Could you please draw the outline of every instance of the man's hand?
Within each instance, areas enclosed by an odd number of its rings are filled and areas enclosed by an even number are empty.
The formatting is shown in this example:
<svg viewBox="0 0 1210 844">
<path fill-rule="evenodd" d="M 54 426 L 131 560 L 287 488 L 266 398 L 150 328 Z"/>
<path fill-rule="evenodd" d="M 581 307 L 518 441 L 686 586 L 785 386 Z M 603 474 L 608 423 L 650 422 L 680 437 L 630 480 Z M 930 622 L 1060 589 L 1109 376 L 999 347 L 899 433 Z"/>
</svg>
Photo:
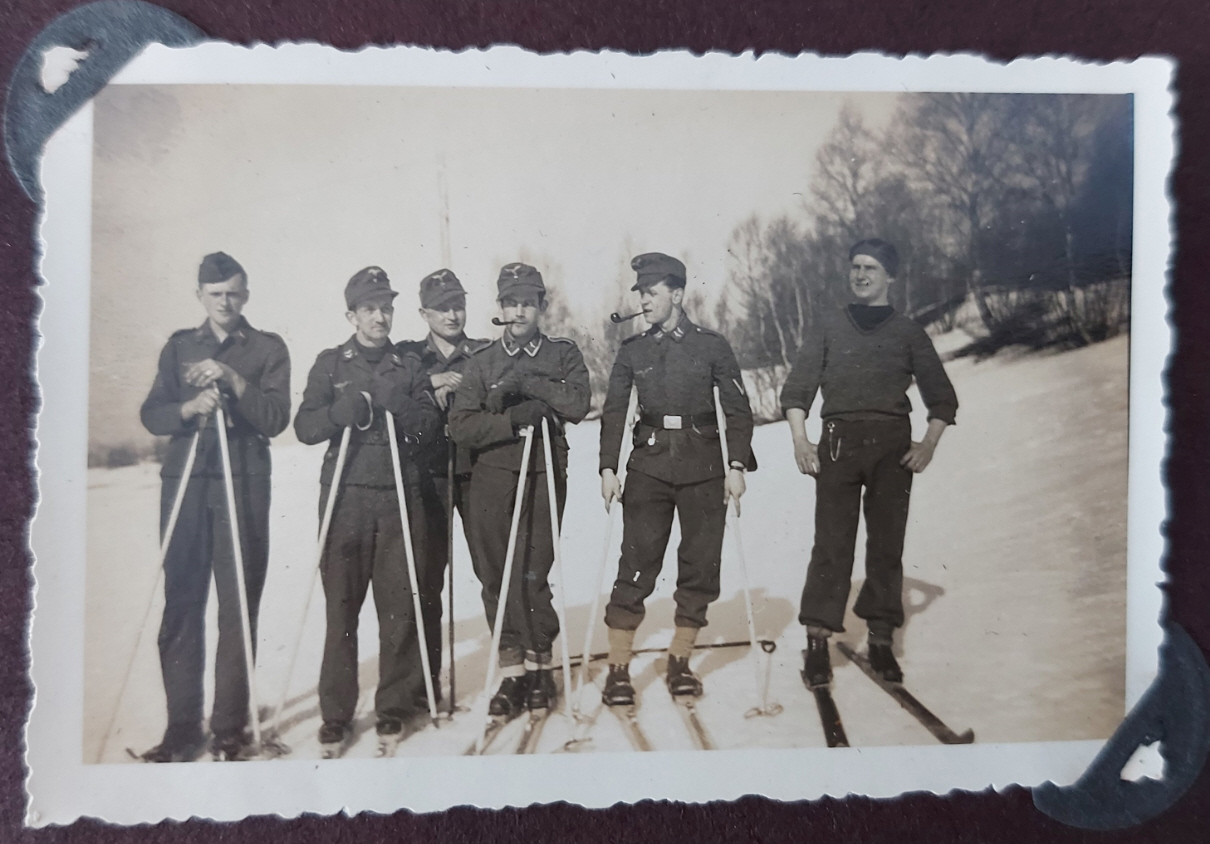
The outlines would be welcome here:
<svg viewBox="0 0 1210 844">
<path fill-rule="evenodd" d="M 435 392 L 444 389 L 448 392 L 455 390 L 461 385 L 463 378 L 462 374 L 454 371 L 446 371 L 448 372 L 436 373 L 430 376 L 430 382 Z"/>
<path fill-rule="evenodd" d="M 800 473 L 817 477 L 820 470 L 820 464 L 817 446 L 804 439 L 794 441 L 794 450 L 795 460 Z"/>
<path fill-rule="evenodd" d="M 729 500 L 733 500 L 735 504 L 736 517 L 741 513 L 740 499 L 746 490 L 746 482 L 744 472 L 738 469 L 733 468 L 728 470 L 727 476 L 725 482 L 725 490 L 724 505 Z"/>
<path fill-rule="evenodd" d="M 182 403 L 180 410 L 182 420 L 187 421 L 196 416 L 204 417 L 210 415 L 219 406 L 220 398 L 217 387 L 211 387 L 204 390 L 191 400 Z"/>
<path fill-rule="evenodd" d="M 455 387 L 447 386 L 437 386 L 434 392 L 434 396 L 436 403 L 439 408 L 444 409 L 448 406 L 449 399 L 454 394 Z"/>
<path fill-rule="evenodd" d="M 404 369 L 388 368 L 381 371 L 375 372 L 371 380 L 370 393 L 372 402 L 397 416 L 409 409 L 413 402 L 413 383 Z"/>
<path fill-rule="evenodd" d="M 371 419 L 371 412 L 370 404 L 362 393 L 349 389 L 344 391 L 329 408 L 328 414 L 332 423 L 342 428 L 355 427 L 364 427 Z"/>
<path fill-rule="evenodd" d="M 913 442 L 905 455 L 901 458 L 900 463 L 907 468 L 916 473 L 923 472 L 931 462 L 934 454 L 936 445 L 927 441 Z"/>
<path fill-rule="evenodd" d="M 913 472 L 918 473 L 923 472 L 931 462 L 937 445 L 948 424 L 940 419 L 933 418 L 929 420 L 927 432 L 921 442 L 913 442 L 909 449 L 901 459 L 900 463 Z"/>
<path fill-rule="evenodd" d="M 551 414 L 551 408 L 546 404 L 538 400 L 527 400 L 508 409 L 508 416 L 515 430 L 520 430 L 526 427 L 533 427 L 536 431 L 540 428 L 542 420 Z"/>
<path fill-rule="evenodd" d="M 246 380 L 226 364 L 213 359 L 207 359 L 190 365 L 186 370 L 184 376 L 185 381 L 192 386 L 204 388 L 219 382 L 225 383 L 230 387 L 237 397 L 241 397 L 247 385 Z"/>
<path fill-rule="evenodd" d="M 613 502 L 621 499 L 622 491 L 622 486 L 620 481 L 613 469 L 604 469 L 601 473 L 601 493 L 605 503 L 606 512 L 610 512 L 609 511 Z"/>
<path fill-rule="evenodd" d="M 505 404 L 509 398 L 520 394 L 521 378 L 514 368 L 505 374 L 501 380 L 490 388 L 484 403 L 489 413 L 499 414 L 505 412 Z"/>
</svg>

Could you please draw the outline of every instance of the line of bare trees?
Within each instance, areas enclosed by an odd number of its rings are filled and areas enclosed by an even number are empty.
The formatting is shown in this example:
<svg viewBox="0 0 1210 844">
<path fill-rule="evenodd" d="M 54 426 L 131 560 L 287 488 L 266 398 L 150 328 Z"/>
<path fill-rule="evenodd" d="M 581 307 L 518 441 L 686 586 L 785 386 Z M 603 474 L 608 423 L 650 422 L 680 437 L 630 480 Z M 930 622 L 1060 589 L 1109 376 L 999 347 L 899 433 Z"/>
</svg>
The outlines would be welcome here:
<svg viewBox="0 0 1210 844">
<path fill-rule="evenodd" d="M 972 336 L 966 353 L 987 354 L 1009 344 L 1074 347 L 1094 343 L 1126 330 L 1128 322 L 1133 197 L 1132 99 L 1126 96 L 941 93 L 905 95 L 885 129 L 870 129 L 856 110 L 846 106 L 826 142 L 819 148 L 801 214 L 764 221 L 752 216 L 734 229 L 729 245 L 730 279 L 714 315 L 761 389 L 776 390 L 821 309 L 841 305 L 847 298 L 847 248 L 859 238 L 877 236 L 897 244 L 902 259 L 892 303 L 921 322 L 944 330 L 959 324 Z"/>
</svg>

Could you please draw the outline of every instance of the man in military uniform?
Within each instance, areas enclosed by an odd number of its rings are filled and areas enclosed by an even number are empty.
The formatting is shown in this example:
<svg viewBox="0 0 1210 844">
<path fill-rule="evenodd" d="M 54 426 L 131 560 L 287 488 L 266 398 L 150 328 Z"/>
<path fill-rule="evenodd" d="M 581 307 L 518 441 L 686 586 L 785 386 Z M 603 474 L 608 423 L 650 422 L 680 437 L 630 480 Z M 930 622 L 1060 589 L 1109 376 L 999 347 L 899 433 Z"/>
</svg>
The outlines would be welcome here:
<svg viewBox="0 0 1210 844">
<path fill-rule="evenodd" d="M 607 506 L 620 497 L 623 503 L 624 535 L 618 575 L 604 619 L 609 631 L 609 673 L 603 699 L 611 706 L 635 703 L 628 667 L 636 631 L 645 614 L 644 601 L 654 590 L 670 535 L 674 512 L 679 513 L 682 537 L 678 553 L 675 630 L 668 653 L 667 684 L 673 695 L 700 695 L 703 687 L 688 665 L 699 629 L 707 624 L 707 606 L 719 596 L 719 579 L 727 500 L 734 499 L 737 507 L 745 489 L 745 470 L 756 468 L 751 449 L 753 418 L 733 351 L 724 337 L 692 323 L 682 309 L 687 270 L 681 261 L 660 253 L 646 253 L 631 260 L 648 330 L 624 341 L 614 362 L 602 418 L 600 458 L 602 493 Z M 632 385 L 638 390 L 638 414 L 624 497 L 616 472 Z M 718 386 L 731 463 L 724 467 L 713 394 Z"/>
<path fill-rule="evenodd" d="M 328 495 L 337 495 L 321 566 L 327 610 L 327 630 L 319 684 L 320 707 L 323 723 L 318 734 L 326 755 L 337 755 L 349 739 L 358 696 L 357 626 L 360 611 L 371 581 L 379 624 L 379 682 L 375 701 L 378 735 L 385 744 L 401 735 L 404 720 L 427 706 L 395 478 L 385 412 L 394 414 L 408 514 L 421 513 L 421 472 L 415 458 L 437 438 L 441 418 L 419 357 L 398 353 L 389 342 L 395 295 L 385 271 L 371 266 L 352 276 L 345 289 L 347 316 L 356 331 L 343 345 L 321 352 L 312 368 L 294 426 L 299 441 L 308 444 L 328 443 L 321 474 L 319 513 L 323 513 Z M 424 583 L 430 537 L 422 518 L 409 519 L 418 577 Z M 333 477 L 341 436 L 347 427 L 352 431 L 342 479 Z"/>
<path fill-rule="evenodd" d="M 221 404 L 225 411 L 252 642 L 255 649 L 258 610 L 268 562 L 270 483 L 269 439 L 284 430 L 289 420 L 290 363 L 287 348 L 279 336 L 252 328 L 241 314 L 249 295 L 246 272 L 232 257 L 220 252 L 205 256 L 200 265 L 196 294 L 208 317 L 201 327 L 174 332 L 161 353 L 153 386 L 141 409 L 141 421 L 152 434 L 171 437 L 161 471 L 161 533 L 165 531 L 179 484 L 187 485 L 172 539 L 164 560 L 165 606 L 158 640 L 169 721 L 162 742 L 144 756 L 151 762 L 192 761 L 203 751 L 203 678 L 205 663 L 205 616 L 212 572 L 218 597 L 218 636 L 213 707 L 210 724 L 216 758 L 241 759 L 249 748 L 249 668 L 244 661 L 243 632 L 222 457 L 213 414 Z M 196 457 L 189 478 L 182 477 L 193 435 L 198 434 Z"/>
<path fill-rule="evenodd" d="M 423 500 L 423 517 L 428 535 L 426 550 L 429 555 L 423 566 L 427 577 L 422 600 L 431 665 L 436 686 L 441 663 L 441 598 L 446 568 L 449 559 L 451 528 L 448 523 L 455 507 L 461 515 L 464 530 L 470 543 L 468 495 L 471 469 L 470 450 L 457 448 L 448 438 L 448 415 L 456 391 L 462 381 L 462 371 L 472 355 L 490 345 L 490 341 L 469 339 L 464 332 L 466 320 L 466 293 L 456 275 L 448 269 L 440 269 L 420 281 L 420 315 L 431 328 L 425 340 L 400 342 L 396 347 L 398 354 L 418 357 L 427 375 L 442 417 L 440 432 L 416 456 L 424 479 L 420 487 Z"/>
<path fill-rule="evenodd" d="M 889 291 L 897 274 L 899 258 L 895 245 L 880 239 L 865 239 L 851 246 L 849 282 L 854 301 L 845 308 L 825 314 L 803 344 L 781 394 L 781 405 L 790 427 L 798 470 L 816 478 L 815 538 L 798 615 L 808 634 L 802 678 L 809 687 L 826 685 L 832 678 L 828 641 L 832 632 L 842 632 L 851 579 L 859 517 L 864 506 L 867 540 L 865 561 L 866 579 L 854 607 L 855 614 L 867 621 L 869 665 L 889 683 L 904 679 L 892 649 L 893 630 L 903 624 L 902 559 L 913 474 L 925 470 L 946 427 L 954 423 L 959 401 L 926 330 L 889 305 Z M 907 391 L 914 378 L 928 411 L 928 430 L 921 442 L 913 442 Z M 823 390 L 823 436 L 820 444 L 809 442 L 804 423 L 819 390 Z"/>
<path fill-rule="evenodd" d="M 553 640 L 559 632 L 548 576 L 554 557 L 549 518 L 550 507 L 541 439 L 533 443 L 525 490 L 518 490 L 523 441 L 518 432 L 532 426 L 535 438 L 541 438 L 541 420 L 549 420 L 558 512 L 561 517 L 566 495 L 567 444 L 563 430 L 565 423 L 579 423 L 591 405 L 589 375 L 580 350 L 571 340 L 545 336 L 538 325 L 548 303 L 541 273 L 524 263 L 504 265 L 498 277 L 498 299 L 505 328 L 502 338 L 473 356 L 466 365 L 450 416 L 451 435 L 460 448 L 472 449 L 474 460 L 470 492 L 472 562 L 480 580 L 488 624 L 494 624 L 508 546 L 512 514 L 517 494 L 523 501 L 512 576 L 508 589 L 498 655 L 503 680 L 489 707 L 492 715 L 511 716 L 527 705 L 532 709 L 548 709 L 557 691 L 551 673 Z"/>
</svg>

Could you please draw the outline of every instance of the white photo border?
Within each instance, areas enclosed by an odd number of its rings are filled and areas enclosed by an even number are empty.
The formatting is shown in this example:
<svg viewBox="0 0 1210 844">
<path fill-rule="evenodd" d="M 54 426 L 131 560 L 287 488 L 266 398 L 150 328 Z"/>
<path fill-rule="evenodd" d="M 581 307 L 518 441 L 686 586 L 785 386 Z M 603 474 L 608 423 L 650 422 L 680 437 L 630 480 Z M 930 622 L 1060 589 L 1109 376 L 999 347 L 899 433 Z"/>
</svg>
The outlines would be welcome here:
<svg viewBox="0 0 1210 844">
<path fill-rule="evenodd" d="M 240 765 L 84 765 L 80 751 L 82 741 L 85 518 L 90 282 L 92 107 L 88 104 L 48 142 L 42 165 L 45 204 L 41 221 L 43 297 L 36 368 L 43 399 L 36 430 L 40 499 L 30 535 L 35 558 L 35 604 L 30 636 L 35 702 L 26 731 L 30 825 L 63 824 L 87 815 L 122 824 L 202 817 L 230 821 L 254 814 L 431 811 L 467 804 L 491 808 L 563 801 L 594 807 L 651 799 L 703 802 L 759 794 L 784 801 L 853 794 L 884 797 L 910 792 L 1074 782 L 1105 742 L 1095 741 L 863 748 L 715 751 L 705 765 L 697 754 L 651 753 L 637 766 L 629 754 L 272 762 Z M 110 84 L 222 84 L 860 91 L 975 91 L 1029 93 L 1129 93 L 1134 95 L 1135 173 L 1130 377 L 1126 707 L 1134 706 L 1156 676 L 1161 638 L 1163 527 L 1167 497 L 1161 469 L 1166 450 L 1163 372 L 1174 341 L 1166 316 L 1174 212 L 1167 189 L 1175 157 L 1173 63 L 1160 57 L 1100 65 L 1047 56 L 999 64 L 971 55 L 889 57 L 873 53 L 843 57 L 666 52 L 640 57 L 618 52 L 537 55 L 512 46 L 456 53 L 411 47 L 367 48 L 353 54 L 315 43 L 246 47 L 212 41 L 182 50 L 152 45 L 117 75 Z"/>
</svg>

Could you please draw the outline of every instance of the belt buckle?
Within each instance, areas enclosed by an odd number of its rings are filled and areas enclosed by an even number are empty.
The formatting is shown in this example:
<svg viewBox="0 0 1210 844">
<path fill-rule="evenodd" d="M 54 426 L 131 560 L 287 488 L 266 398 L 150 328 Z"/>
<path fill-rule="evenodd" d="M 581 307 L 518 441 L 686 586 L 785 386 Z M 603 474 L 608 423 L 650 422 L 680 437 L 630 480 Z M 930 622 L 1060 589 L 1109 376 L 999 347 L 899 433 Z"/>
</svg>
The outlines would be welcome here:
<svg viewBox="0 0 1210 844">
<path fill-rule="evenodd" d="M 681 430 L 683 426 L 682 422 L 683 418 L 682 416 L 673 416 L 665 415 L 663 418 L 663 427 L 668 430 Z"/>
</svg>

